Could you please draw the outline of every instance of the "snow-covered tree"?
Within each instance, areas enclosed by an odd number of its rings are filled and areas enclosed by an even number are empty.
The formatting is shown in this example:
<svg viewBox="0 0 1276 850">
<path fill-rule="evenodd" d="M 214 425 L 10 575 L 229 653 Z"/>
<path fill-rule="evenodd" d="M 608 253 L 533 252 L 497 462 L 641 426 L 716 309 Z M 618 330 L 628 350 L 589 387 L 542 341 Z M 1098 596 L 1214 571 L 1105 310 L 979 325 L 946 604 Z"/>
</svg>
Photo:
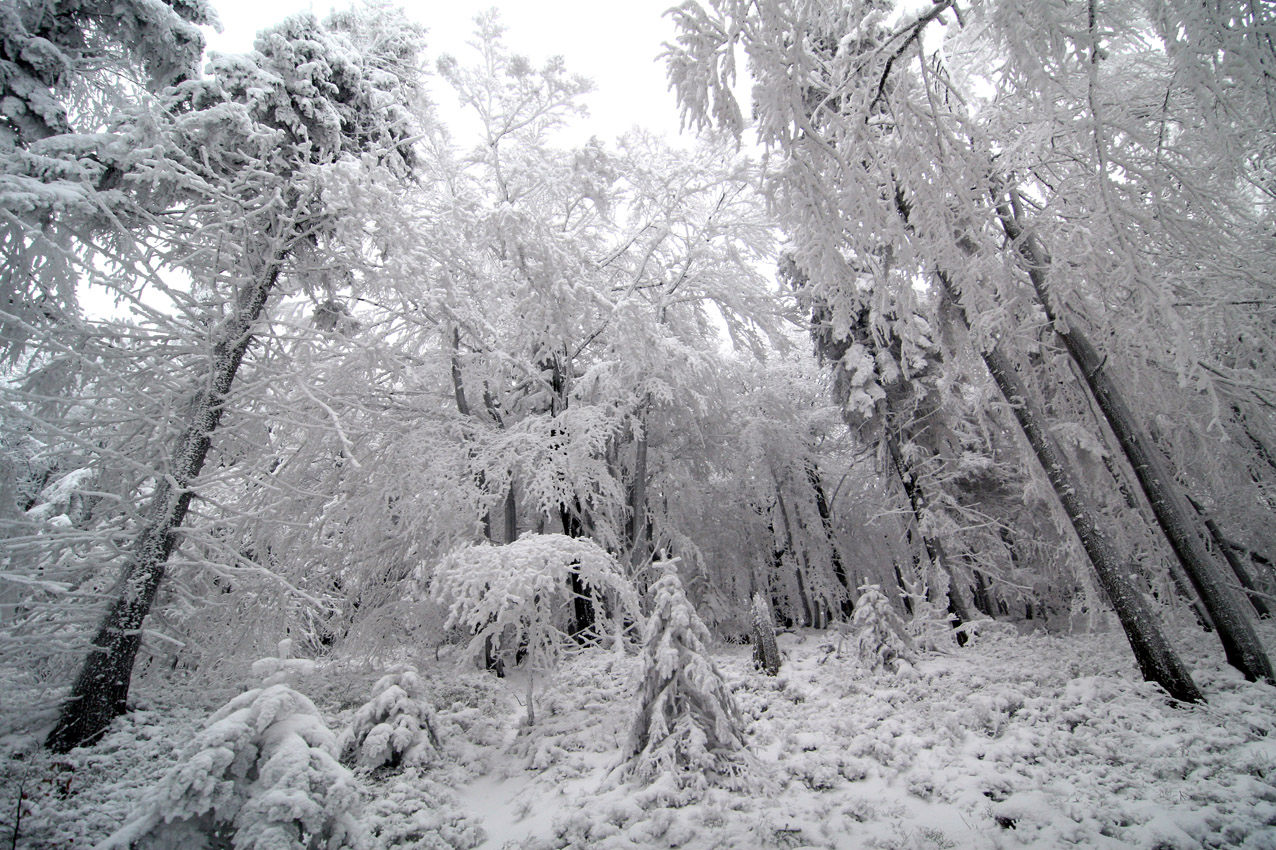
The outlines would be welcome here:
<svg viewBox="0 0 1276 850">
<path fill-rule="evenodd" d="M 282 684 L 242 693 L 217 712 L 185 748 L 179 763 L 166 774 L 122 827 L 98 847 L 102 850 L 133 848 L 145 850 L 183 846 L 243 850 L 319 850 L 323 848 L 364 846 L 364 832 L 357 819 L 361 799 L 353 775 L 337 761 L 338 744 L 311 700 Z"/>
<path fill-rule="evenodd" d="M 750 762 L 743 735 L 743 722 L 730 688 L 709 656 L 710 632 L 688 600 L 675 570 L 667 567 L 664 575 L 653 585 L 654 607 L 645 627 L 638 695 L 638 708 L 625 749 L 626 759 L 619 775 L 649 782 L 668 774 L 679 788 L 713 784 L 738 785 L 747 779 Z"/>
<path fill-rule="evenodd" d="M 617 632 L 616 624 L 639 615 L 636 593 L 616 559 L 590 540 L 561 534 L 527 534 L 507 545 L 484 543 L 464 546 L 447 555 L 433 570 L 429 589 L 433 599 L 448 605 L 447 627 L 459 627 L 472 635 L 466 656 L 479 660 L 488 652 L 523 655 L 528 674 L 528 725 L 535 724 L 534 683 L 536 672 L 551 670 L 566 650 L 579 644 L 569 630 L 572 610 L 579 593 L 588 593 L 595 610 L 596 639 Z"/>
<path fill-rule="evenodd" d="M 794 246 L 793 257 L 831 307 L 837 328 L 847 328 L 865 299 L 884 306 L 894 302 L 897 315 L 927 314 L 923 300 L 939 305 L 938 292 L 957 303 L 971 320 L 976 347 L 998 383 L 1017 369 L 1016 355 L 1037 349 L 1032 315 L 1052 316 L 1060 294 L 1048 298 L 1039 279 L 1049 263 L 1049 251 L 1027 258 L 1032 234 L 1016 224 L 1013 206 L 1002 203 L 1020 170 L 1034 175 L 1033 189 L 1016 195 L 1021 210 L 1078 205 L 1085 211 L 1057 231 L 1070 252 L 1067 279 L 1088 281 L 1076 303 L 1093 302 L 1106 320 L 1122 314 L 1099 306 L 1109 293 L 1113 258 L 1123 256 L 1128 268 L 1146 262 L 1121 245 L 1086 242 L 1096 215 L 1146 218 L 1137 205 L 1117 206 L 1109 179 L 1107 167 L 1093 160 L 1113 139 L 1134 140 L 1115 127 L 1096 144 L 1094 117 L 1060 126 L 1053 103 L 1039 94 L 1061 79 L 1075 88 L 1077 114 L 1088 114 L 1098 103 L 1100 64 L 1095 7 L 1071 9 L 1072 25 L 1045 15 L 1029 26 L 977 6 L 981 24 L 975 27 L 949 2 L 891 21 L 883 3 L 802 3 L 802 32 L 792 31 L 794 3 L 779 1 L 758 4 L 688 3 L 677 13 L 683 33 L 669 57 L 673 82 L 694 121 L 721 121 L 740 131 L 742 112 L 728 101 L 714 107 L 709 92 L 729 100 L 734 46 L 743 42 L 756 83 L 754 112 L 760 141 L 782 153 L 784 165 L 773 170 L 773 193 Z M 1226 623 L 1229 659 L 1252 675 L 1267 675 L 1256 641 L 1222 586 L 1200 570 L 1197 585 Z M 1071 132 L 1088 176 L 1065 179 L 1040 152 L 1056 149 L 1056 132 Z M 978 63 L 1010 43 L 1008 71 L 1016 82 L 1035 81 L 1008 98 Z M 1134 35 L 1140 15 L 1113 16 L 1131 29 L 1103 48 L 1128 51 L 1127 59 L 1146 54 L 1149 42 Z M 936 52 L 923 37 L 951 18 L 950 38 L 970 53 Z M 1101 357 L 1061 378 L 1088 385 L 1101 376 Z M 1032 397 L 1001 386 L 1019 414 L 1039 416 Z M 1073 525 L 1084 540 L 1095 513 L 1074 500 Z M 1053 323 L 1053 330 L 1078 335 L 1086 320 L 1078 313 L 1078 322 Z M 1062 34 L 1076 24 L 1091 36 L 1089 47 Z M 1110 412 L 1100 398 L 1105 421 L 1091 427 L 1134 419 Z M 1163 507 L 1173 504 L 1153 487 L 1149 500 Z M 1156 464 L 1136 459 L 1133 466 L 1154 476 Z M 1112 559 L 1102 573 L 1119 578 L 1122 570 Z M 1137 289 L 1160 290 L 1160 284 L 1144 278 Z M 1077 487 L 1059 483 L 1057 493 L 1077 495 Z M 1010 358 L 996 368 L 985 354 Z M 987 100 L 987 108 L 969 110 L 966 105 Z M 1165 278 L 1174 277 L 1176 264 L 1164 266 Z M 1119 242 L 1125 230 L 1105 227 Z M 1098 395 L 1117 396 L 1112 383 Z M 1038 367 L 1053 366 L 1053 360 L 1036 359 Z M 1093 559 L 1103 545 L 1087 546 Z"/>
<path fill-rule="evenodd" d="M 911 665 L 916 659 L 916 653 L 903 621 L 878 585 L 867 585 L 860 588 L 860 594 L 856 602 L 852 626 L 856 633 L 855 639 L 857 655 L 862 666 L 870 672 L 885 671 L 895 673 L 902 669 L 901 664 Z"/>
<path fill-rule="evenodd" d="M 342 762 L 370 770 L 427 765 L 434 759 L 440 744 L 436 728 L 437 722 L 422 681 L 414 668 L 405 666 L 382 677 L 375 683 L 371 700 L 357 709 L 349 725 L 338 738 L 338 749 Z"/>
<path fill-rule="evenodd" d="M 271 305 L 290 283 L 303 290 L 316 286 L 312 262 L 332 275 L 364 249 L 365 233 L 351 231 L 345 203 L 362 183 L 383 184 L 405 174 L 412 160 L 402 99 L 416 84 L 388 73 L 372 48 L 363 54 L 351 38 L 323 28 L 312 15 L 300 15 L 260 34 L 253 54 L 216 57 L 207 79 L 189 80 L 162 92 L 160 111 L 139 107 L 128 115 L 102 151 L 124 193 L 115 218 L 133 224 L 158 246 L 153 262 L 186 272 L 192 283 L 189 291 L 162 285 L 180 317 L 159 319 L 184 345 L 176 363 L 190 381 L 174 380 L 174 396 L 153 444 L 168 446 L 160 462 L 146 456 L 129 458 L 134 464 L 152 463 L 153 486 L 145 489 L 117 592 L 102 621 L 49 744 L 63 750 L 98 736 L 110 718 L 123 711 L 143 621 L 151 609 L 217 431 L 229 409 L 236 377 Z M 397 53 L 403 40 L 367 41 Z M 123 292 L 152 280 L 153 274 L 140 281 L 126 281 Z"/>
</svg>

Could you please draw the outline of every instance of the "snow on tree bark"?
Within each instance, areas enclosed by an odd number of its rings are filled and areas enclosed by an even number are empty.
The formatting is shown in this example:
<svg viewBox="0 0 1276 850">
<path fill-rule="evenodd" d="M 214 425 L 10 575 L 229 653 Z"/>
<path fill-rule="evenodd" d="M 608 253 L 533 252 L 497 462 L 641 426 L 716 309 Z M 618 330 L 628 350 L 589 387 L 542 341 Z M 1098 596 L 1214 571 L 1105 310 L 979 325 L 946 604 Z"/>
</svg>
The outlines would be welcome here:
<svg viewBox="0 0 1276 850">
<path fill-rule="evenodd" d="M 781 660 L 778 649 L 774 624 L 769 606 L 760 594 L 755 593 L 752 598 L 751 615 L 754 666 L 769 676 L 777 676 L 781 665 Z"/>
<path fill-rule="evenodd" d="M 314 17 L 303 13 L 259 34 L 256 53 L 213 59 L 211 78 L 186 81 L 163 92 L 168 109 L 153 115 L 143 110 L 124 121 L 121 133 L 148 139 L 138 152 L 124 143 L 114 149 L 138 215 L 160 218 L 155 211 L 207 209 L 209 218 L 172 216 L 189 230 L 167 234 L 176 242 L 198 241 L 191 231 L 226 235 L 217 212 L 219 201 L 234 209 L 255 208 L 260 229 L 242 255 L 218 247 L 214 265 L 196 265 L 194 275 L 214 293 L 220 277 L 231 280 L 222 305 L 229 317 L 211 328 L 202 346 L 208 351 L 207 369 L 195 390 L 186 424 L 174 440 L 167 466 L 161 471 L 124 567 L 117 593 L 103 619 L 47 745 L 60 752 L 95 739 L 114 716 L 124 711 L 141 629 L 165 575 L 166 564 L 189 506 L 240 366 L 287 263 L 299 252 L 312 252 L 339 230 L 334 216 L 324 217 L 324 188 L 336 189 L 348 170 L 379 168 L 382 179 L 409 168 L 412 158 L 396 99 L 414 85 L 372 68 L 371 53 L 365 55 L 348 40 L 322 28 Z M 261 168 L 244 169 L 244 157 L 259 156 Z M 364 22 L 351 16 L 342 25 L 356 28 Z"/>
<path fill-rule="evenodd" d="M 1024 260 L 1032 286 L 1057 335 L 1074 362 L 1130 464 L 1160 526 L 1215 626 L 1228 662 L 1251 680 L 1264 680 L 1276 685 L 1276 673 L 1239 599 L 1224 582 L 1221 571 L 1210 556 L 1191 518 L 1185 499 L 1138 419 L 1124 400 L 1124 395 L 1106 366 L 1106 357 L 1100 354 L 1078 326 L 1059 313 L 1060 306 L 1052 300 L 1047 275 L 1052 260 L 1031 233 L 1025 231 L 1010 203 L 1000 200 L 997 212 L 1003 229 Z"/>
<path fill-rule="evenodd" d="M 134 660 L 140 645 L 142 626 L 164 577 L 167 561 L 175 542 L 176 529 L 182 524 L 194 494 L 189 486 L 201 472 L 214 433 L 224 413 L 226 400 L 244 355 L 253 338 L 253 330 L 279 277 L 284 258 L 279 256 L 249 291 L 239 313 L 224 327 L 214 345 L 208 386 L 196 396 L 190 415 L 190 425 L 178 439 L 170 474 L 160 480 L 146 512 L 147 521 L 139 532 L 123 572 L 119 592 L 98 629 L 57 724 L 47 739 L 47 746 L 60 753 L 96 739 L 114 717 L 125 711 Z"/>
<path fill-rule="evenodd" d="M 1159 683 L 1175 699 L 1190 702 L 1205 701 L 1189 672 L 1162 634 L 1154 612 L 1117 563 L 1116 554 L 1098 529 L 1090 512 L 1082 502 L 1076 483 L 1065 462 L 1064 456 L 1047 429 L 1043 415 L 1035 408 L 1009 360 L 996 346 L 980 352 L 994 380 L 1009 404 L 1092 563 L 1099 581 L 1115 610 L 1133 650 L 1136 660 L 1145 679 Z"/>
</svg>

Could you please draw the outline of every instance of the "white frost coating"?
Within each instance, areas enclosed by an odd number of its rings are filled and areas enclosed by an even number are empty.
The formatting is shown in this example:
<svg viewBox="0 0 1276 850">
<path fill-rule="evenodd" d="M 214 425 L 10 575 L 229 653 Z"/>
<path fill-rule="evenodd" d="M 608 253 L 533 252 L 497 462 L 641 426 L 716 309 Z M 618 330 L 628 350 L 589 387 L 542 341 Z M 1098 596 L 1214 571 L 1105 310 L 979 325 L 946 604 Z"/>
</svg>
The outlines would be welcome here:
<svg viewBox="0 0 1276 850">
<path fill-rule="evenodd" d="M 640 702 L 626 749 L 629 759 L 619 772 L 622 778 L 632 777 L 648 783 L 664 776 L 678 788 L 715 784 L 742 787 L 750 765 L 743 738 L 741 716 L 727 684 L 708 654 L 709 631 L 686 597 L 676 573 L 669 571 L 654 586 L 655 605 L 645 630 L 642 681 L 639 688 Z"/>
<path fill-rule="evenodd" d="M 156 785 L 145 802 L 122 828 L 97 846 L 96 850 L 155 850 L 184 846 L 233 848 L 237 850 L 315 850 L 340 847 L 361 848 L 367 846 L 362 827 L 355 821 L 360 802 L 353 775 L 336 761 L 337 744 L 310 699 L 282 684 L 243 693 L 216 712 L 187 748 L 178 764 Z"/>
<path fill-rule="evenodd" d="M 267 687 L 281 684 L 294 685 L 298 679 L 314 672 L 317 663 L 310 659 L 295 659 L 291 657 L 293 640 L 287 637 L 278 643 L 278 657 L 268 657 L 254 661 L 251 667 L 253 674 L 263 678 L 263 686 Z"/>
<path fill-rule="evenodd" d="M 425 694 L 425 686 L 414 668 L 406 665 L 384 676 L 373 686 L 373 698 L 357 710 L 349 727 L 339 738 L 338 747 L 342 762 L 371 770 L 379 768 L 424 765 L 432 761 L 439 746 L 436 730 L 437 720 Z"/>
<path fill-rule="evenodd" d="M 559 534 L 528 534 L 507 545 L 480 544 L 462 547 L 445 557 L 435 570 L 430 592 L 434 600 L 449 606 L 446 628 L 461 627 L 473 634 L 468 655 L 478 658 L 490 637 L 493 650 L 526 647 L 530 666 L 546 668 L 554 666 L 570 637 L 560 626 L 566 606 L 573 601 L 569 583 L 572 573 L 599 598 L 606 596 L 617 604 L 595 606 L 600 629 L 606 620 L 620 621 L 626 614 L 636 618 L 639 614 L 637 595 L 612 556 L 590 540 L 572 538 Z"/>
</svg>

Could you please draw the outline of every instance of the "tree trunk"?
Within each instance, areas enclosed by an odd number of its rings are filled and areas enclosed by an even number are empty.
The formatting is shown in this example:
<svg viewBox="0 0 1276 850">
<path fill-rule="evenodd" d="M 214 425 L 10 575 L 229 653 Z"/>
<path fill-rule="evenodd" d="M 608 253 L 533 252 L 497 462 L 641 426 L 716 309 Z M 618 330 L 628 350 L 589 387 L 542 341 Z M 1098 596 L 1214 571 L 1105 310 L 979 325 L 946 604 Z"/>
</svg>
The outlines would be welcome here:
<svg viewBox="0 0 1276 850">
<path fill-rule="evenodd" d="M 504 542 L 507 544 L 515 541 L 518 535 L 516 497 L 512 475 L 504 501 Z"/>
<path fill-rule="evenodd" d="M 187 429 L 178 438 L 169 475 L 159 476 L 156 490 L 144 512 L 145 522 L 137 534 L 118 587 L 118 594 L 101 623 L 55 727 L 45 744 L 58 753 L 95 741 L 115 717 L 125 712 L 132 671 L 141 639 L 142 627 L 165 575 L 166 564 L 194 493 L 188 486 L 199 475 L 225 409 L 225 403 L 244 354 L 254 337 L 252 332 L 279 277 L 285 256 L 280 254 L 247 291 L 237 313 L 228 322 L 214 343 L 207 383 L 194 400 Z"/>
<path fill-rule="evenodd" d="M 909 503 L 915 525 L 922 540 L 923 547 L 932 564 L 947 572 L 949 581 L 948 596 L 948 609 L 956 618 L 952 627 L 957 628 L 974 618 L 960 586 L 956 572 L 951 567 L 951 562 L 941 542 L 922 532 L 922 522 L 927 502 L 924 492 L 911 471 L 906 468 L 896 437 L 888 431 L 884 437 L 891 460 Z M 966 634 L 959 631 L 957 638 L 959 645 L 964 645 L 967 640 Z"/>
<path fill-rule="evenodd" d="M 831 510 L 818 468 L 811 462 L 806 467 L 807 477 L 815 493 L 817 510 L 819 514 L 823 531 L 830 547 L 832 568 L 835 577 L 846 592 L 846 598 L 840 607 L 841 619 L 846 620 L 852 615 L 853 602 L 856 594 L 848 579 L 837 543 L 832 522 Z"/>
<path fill-rule="evenodd" d="M 647 488 L 648 432 L 646 422 L 646 415 L 641 415 L 642 432 L 635 444 L 635 460 L 633 485 L 631 493 L 631 543 L 630 562 L 635 572 L 651 559 L 650 543 L 648 531 L 649 525 L 647 513 Z"/>
<path fill-rule="evenodd" d="M 1202 507 L 1189 497 L 1187 497 L 1189 502 L 1201 517 L 1217 548 L 1223 556 L 1242 587 L 1260 619 L 1270 618 L 1271 613 L 1248 571 L 1240 561 L 1235 551 L 1224 535 L 1217 523 L 1206 515 Z"/>
<path fill-rule="evenodd" d="M 1097 528 L 1081 497 L 1071 473 L 1065 465 L 1064 456 L 1046 427 L 1045 418 L 1032 404 L 1012 365 L 996 346 L 980 353 L 995 382 L 1010 406 L 1093 565 L 1100 584 L 1116 611 L 1144 678 L 1158 683 L 1175 699 L 1194 703 L 1204 699 L 1187 670 L 1159 629 L 1155 612 L 1128 579 L 1127 572 L 1117 564 L 1115 552 Z"/>
<path fill-rule="evenodd" d="M 814 623 L 814 616 L 812 606 L 806 588 L 803 574 L 806 570 L 806 560 L 802 552 L 796 548 L 793 532 L 788 510 L 783 496 L 781 483 L 776 478 L 776 491 L 777 503 L 780 510 L 785 532 L 786 548 L 793 554 L 796 564 L 795 577 L 804 619 L 803 626 L 812 627 Z"/>
<path fill-rule="evenodd" d="M 997 210 L 1003 229 L 1025 260 L 1030 281 L 1059 339 L 1076 364 L 1130 464 L 1160 526 L 1212 620 L 1228 661 L 1251 681 L 1261 679 L 1276 684 L 1276 674 L 1241 603 L 1223 580 L 1221 572 L 1211 559 L 1197 530 L 1182 493 L 1127 404 L 1115 380 L 1106 369 L 1106 360 L 1079 329 L 1062 320 L 1050 298 L 1046 273 L 1051 260 L 1034 238 L 1020 227 L 1009 204 L 999 200 Z"/>
<path fill-rule="evenodd" d="M 769 676 L 777 676 L 781 663 L 776 640 L 775 628 L 769 605 L 765 602 L 760 594 L 755 593 L 752 597 L 751 617 L 753 644 L 753 658 L 755 667 Z"/>
</svg>

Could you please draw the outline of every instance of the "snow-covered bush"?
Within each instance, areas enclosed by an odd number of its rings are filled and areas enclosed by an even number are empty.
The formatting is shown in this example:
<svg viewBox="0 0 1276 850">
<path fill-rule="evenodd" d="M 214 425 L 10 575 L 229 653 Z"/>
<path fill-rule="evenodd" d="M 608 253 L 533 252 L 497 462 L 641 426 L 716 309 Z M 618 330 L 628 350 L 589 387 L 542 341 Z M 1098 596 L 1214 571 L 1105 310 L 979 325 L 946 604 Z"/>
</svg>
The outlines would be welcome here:
<svg viewBox="0 0 1276 850">
<path fill-rule="evenodd" d="M 339 738 L 338 747 L 342 763 L 372 770 L 383 767 L 393 768 L 429 764 L 438 749 L 437 722 L 426 695 L 424 685 L 414 668 L 405 666 L 382 677 L 374 685 L 372 699 L 357 710 L 349 726 Z"/>
<path fill-rule="evenodd" d="M 478 818 L 465 814 L 444 786 L 419 775 L 399 776 L 384 785 L 374 787 L 363 819 L 373 836 L 375 845 L 396 850 L 470 850 L 484 841 L 485 833 Z"/>
<path fill-rule="evenodd" d="M 620 777 L 649 781 L 668 775 L 680 789 L 692 784 L 741 785 L 750 763 L 743 740 L 741 715 L 727 684 L 709 656 L 707 645 L 711 635 L 686 596 L 676 573 L 670 569 L 653 585 L 654 608 L 645 628 L 638 710 L 627 745 L 628 762 L 620 768 Z"/>
<path fill-rule="evenodd" d="M 512 655 L 522 651 L 528 670 L 528 723 L 534 723 L 532 692 L 535 671 L 551 669 L 572 640 L 565 628 L 575 596 L 572 589 L 573 576 L 584 587 L 608 601 L 597 610 L 599 630 L 639 614 L 636 593 L 614 558 L 592 541 L 557 534 L 528 534 L 505 546 L 486 543 L 466 546 L 449 554 L 436 568 L 431 586 L 431 598 L 449 605 L 447 627 L 461 627 L 473 635 L 466 657 L 482 659 L 487 649 Z"/>
<path fill-rule="evenodd" d="M 861 594 L 855 605 L 852 627 L 856 632 L 856 643 L 858 658 L 865 669 L 872 672 L 880 671 L 899 672 L 904 664 L 911 665 L 915 658 L 916 653 L 902 621 L 878 585 L 865 585 L 860 588 Z"/>
<path fill-rule="evenodd" d="M 922 579 L 912 582 L 905 580 L 911 613 L 905 632 L 919 651 L 941 652 L 956 645 L 955 616 L 933 599 L 945 599 L 947 589 L 932 591 Z"/>
<path fill-rule="evenodd" d="M 279 684 L 295 686 L 299 679 L 314 672 L 316 665 L 313 660 L 292 658 L 293 639 L 287 638 L 280 641 L 277 646 L 278 657 L 265 657 L 252 663 L 251 669 L 253 674 L 263 678 L 263 686 L 267 687 Z"/>
<path fill-rule="evenodd" d="M 96 850 L 167 850 L 178 847 L 247 850 L 311 850 L 366 846 L 363 829 L 355 818 L 361 801 L 352 773 L 336 761 L 337 743 L 310 699 L 282 684 L 243 693 L 216 712 L 186 748 L 181 759 L 146 797 L 146 801 L 122 828 L 100 845 Z"/>
</svg>

